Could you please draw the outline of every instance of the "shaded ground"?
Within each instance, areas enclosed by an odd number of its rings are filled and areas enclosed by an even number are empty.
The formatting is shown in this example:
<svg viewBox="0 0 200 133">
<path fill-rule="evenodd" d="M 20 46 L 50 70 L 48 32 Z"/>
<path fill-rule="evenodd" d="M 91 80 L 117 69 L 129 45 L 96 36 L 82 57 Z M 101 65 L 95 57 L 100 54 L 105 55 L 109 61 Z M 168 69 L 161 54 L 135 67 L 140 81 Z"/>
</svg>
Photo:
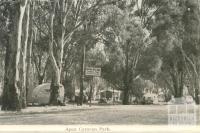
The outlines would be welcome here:
<svg viewBox="0 0 200 133">
<path fill-rule="evenodd" d="M 165 105 L 132 105 L 126 106 L 120 105 L 116 105 L 114 106 L 94 106 L 90 107 L 86 106 L 80 107 L 75 106 L 63 107 L 41 107 L 43 108 L 34 107 L 23 110 L 23 113 L 9 113 L 1 112 L 0 115 L 0 125 L 11 124 L 24 124 L 22 125 L 33 124 L 35 125 L 40 124 L 44 125 L 51 124 L 66 124 L 64 125 L 71 124 L 112 124 L 110 125 L 118 124 L 122 125 L 127 124 L 131 125 L 132 124 L 159 125 L 167 124 L 168 120 L 167 111 L 167 106 Z"/>
</svg>

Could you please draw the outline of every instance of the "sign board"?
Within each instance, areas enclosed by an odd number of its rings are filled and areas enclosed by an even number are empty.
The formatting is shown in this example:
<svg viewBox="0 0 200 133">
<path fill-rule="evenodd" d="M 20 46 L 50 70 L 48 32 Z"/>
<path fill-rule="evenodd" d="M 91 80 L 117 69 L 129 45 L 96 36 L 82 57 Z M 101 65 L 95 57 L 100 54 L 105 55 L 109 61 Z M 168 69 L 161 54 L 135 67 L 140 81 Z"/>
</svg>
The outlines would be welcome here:
<svg viewBox="0 0 200 133">
<path fill-rule="evenodd" d="M 85 71 L 85 75 L 88 76 L 101 76 L 101 68 L 87 67 L 86 67 Z"/>
</svg>

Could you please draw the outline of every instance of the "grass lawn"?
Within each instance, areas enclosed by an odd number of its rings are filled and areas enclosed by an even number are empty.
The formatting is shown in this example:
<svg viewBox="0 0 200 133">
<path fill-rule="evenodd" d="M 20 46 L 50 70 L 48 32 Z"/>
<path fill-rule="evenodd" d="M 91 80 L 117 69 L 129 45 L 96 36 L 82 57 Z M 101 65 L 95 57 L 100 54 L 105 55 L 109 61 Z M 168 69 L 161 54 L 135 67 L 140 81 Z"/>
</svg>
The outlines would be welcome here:
<svg viewBox="0 0 200 133">
<path fill-rule="evenodd" d="M 44 125 L 53 124 L 99 124 L 122 125 L 130 125 L 134 124 L 139 125 L 168 125 L 168 105 L 121 105 L 99 106 L 94 106 L 90 107 L 87 105 L 82 106 L 70 105 L 66 106 L 58 107 L 54 106 L 50 107 L 49 106 L 45 107 L 29 107 L 25 109 L 20 112 L 4 112 L 0 111 L 0 125 L 11 124 L 40 124 Z M 199 124 L 199 116 L 198 119 Z"/>
</svg>

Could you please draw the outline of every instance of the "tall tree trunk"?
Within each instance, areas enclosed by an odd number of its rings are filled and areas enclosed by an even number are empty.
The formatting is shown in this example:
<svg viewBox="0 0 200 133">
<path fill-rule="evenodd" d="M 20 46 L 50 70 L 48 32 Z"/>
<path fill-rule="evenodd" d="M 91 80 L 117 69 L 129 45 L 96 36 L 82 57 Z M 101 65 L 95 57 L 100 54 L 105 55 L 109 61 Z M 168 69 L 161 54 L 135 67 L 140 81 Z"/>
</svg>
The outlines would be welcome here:
<svg viewBox="0 0 200 133">
<path fill-rule="evenodd" d="M 174 74 L 171 73 L 172 80 L 173 82 L 174 92 L 174 96 L 175 98 L 179 98 L 183 96 L 183 85 L 184 87 L 183 77 L 183 75 L 184 77 L 183 72 L 182 72 L 178 74 L 177 75 L 173 73 Z"/>
<path fill-rule="evenodd" d="M 125 71 L 123 79 L 124 77 L 123 81 L 124 79 L 123 83 L 124 81 L 124 88 L 125 86 L 124 90 L 123 105 L 128 105 L 129 103 L 129 53 L 128 55 L 129 51 L 129 46 L 130 45 L 126 44 L 126 54 L 125 52 L 126 57 L 125 66 Z"/>
<path fill-rule="evenodd" d="M 60 94 L 59 92 L 61 91 L 59 91 L 62 86 L 61 87 L 60 80 L 60 75 L 59 70 L 55 70 L 58 72 L 54 73 L 54 74 L 52 78 L 51 87 L 50 85 L 51 89 L 50 87 L 51 92 L 50 95 L 50 99 L 49 104 L 52 105 L 59 105 L 63 104 L 63 101 L 61 97 L 60 98 Z"/>
<path fill-rule="evenodd" d="M 34 10 L 33 12 L 34 8 L 34 2 L 32 2 L 30 6 L 30 25 L 29 32 L 30 36 L 28 41 L 28 45 L 27 58 L 27 66 L 26 70 L 27 68 L 26 72 L 27 71 L 26 75 L 27 73 L 26 78 L 26 100 L 28 99 L 29 89 L 30 91 L 31 85 L 31 78 L 32 74 L 31 74 L 32 58 L 32 51 L 33 35 L 33 29 L 32 31 L 33 22 Z"/>
<path fill-rule="evenodd" d="M 53 29 L 54 25 L 53 27 L 54 22 L 55 12 L 56 3 L 54 1 L 52 8 L 50 19 L 50 30 L 51 30 L 49 46 L 49 57 L 52 65 L 53 71 L 53 75 L 51 84 L 51 88 L 49 104 L 52 105 L 59 105 L 63 103 L 63 102 L 60 96 L 60 88 L 62 87 L 60 83 L 61 82 L 60 78 L 61 76 L 59 66 L 57 64 L 56 60 L 54 56 L 53 46 L 54 42 L 54 31 Z"/>
<path fill-rule="evenodd" d="M 26 95 L 27 91 L 26 93 L 26 84 L 27 68 L 27 49 L 29 34 L 29 11 L 30 7 L 28 2 L 27 6 L 26 11 L 25 23 L 26 22 L 25 26 L 24 30 L 25 28 L 24 35 L 24 41 L 23 48 L 22 52 L 23 50 L 22 59 L 22 75 L 23 73 L 22 78 L 22 87 L 21 96 L 22 104 L 22 108 L 26 108 L 27 104 L 26 97 L 27 93 Z"/>
<path fill-rule="evenodd" d="M 198 75 L 195 75 L 195 80 L 194 78 L 195 82 L 195 100 L 196 104 L 199 104 L 200 100 L 199 102 L 199 92 L 200 84 L 199 80 L 200 82 L 199 77 Z"/>
<path fill-rule="evenodd" d="M 72 79 L 70 79 L 70 75 L 69 77 L 66 71 L 66 74 L 64 75 L 63 86 L 64 84 L 65 94 L 65 98 L 67 97 L 68 98 L 71 100 L 72 100 L 72 98 L 74 94 L 73 95 L 72 84 Z M 67 99 L 63 99 L 65 100 Z"/>
<path fill-rule="evenodd" d="M 10 37 L 9 39 L 9 43 L 6 50 L 6 65 L 5 74 L 4 85 L 2 101 L 2 110 L 9 110 L 13 111 L 17 110 L 21 110 L 21 103 L 20 96 L 21 90 L 19 82 L 20 82 L 19 75 L 19 66 L 20 58 L 21 44 L 22 26 L 22 22 L 24 15 L 27 2 L 27 0 L 23 0 L 19 4 L 13 5 L 15 6 L 11 9 L 10 16 L 11 21 L 10 31 L 12 32 Z"/>
<path fill-rule="evenodd" d="M 124 84 L 124 88 L 125 86 L 124 91 L 123 104 L 124 105 L 128 105 L 129 103 L 129 91 L 130 89 L 129 84 L 126 80 L 125 78 Z"/>
</svg>

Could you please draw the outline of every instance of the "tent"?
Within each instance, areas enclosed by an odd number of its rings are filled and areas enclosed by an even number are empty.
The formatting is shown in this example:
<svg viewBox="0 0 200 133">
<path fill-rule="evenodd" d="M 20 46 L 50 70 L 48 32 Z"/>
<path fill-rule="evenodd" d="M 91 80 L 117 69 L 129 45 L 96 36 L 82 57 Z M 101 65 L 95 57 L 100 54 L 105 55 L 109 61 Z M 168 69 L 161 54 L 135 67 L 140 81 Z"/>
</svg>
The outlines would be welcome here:
<svg viewBox="0 0 200 133">
<path fill-rule="evenodd" d="M 32 96 L 31 94 L 32 99 L 31 97 L 31 103 L 37 105 L 45 105 L 49 103 L 50 93 L 50 87 L 51 83 L 46 83 L 42 84 L 33 89 Z M 61 85 L 62 86 L 60 92 L 59 92 L 61 97 L 59 97 L 61 98 L 59 99 L 63 101 L 64 97 L 64 87 Z"/>
</svg>

